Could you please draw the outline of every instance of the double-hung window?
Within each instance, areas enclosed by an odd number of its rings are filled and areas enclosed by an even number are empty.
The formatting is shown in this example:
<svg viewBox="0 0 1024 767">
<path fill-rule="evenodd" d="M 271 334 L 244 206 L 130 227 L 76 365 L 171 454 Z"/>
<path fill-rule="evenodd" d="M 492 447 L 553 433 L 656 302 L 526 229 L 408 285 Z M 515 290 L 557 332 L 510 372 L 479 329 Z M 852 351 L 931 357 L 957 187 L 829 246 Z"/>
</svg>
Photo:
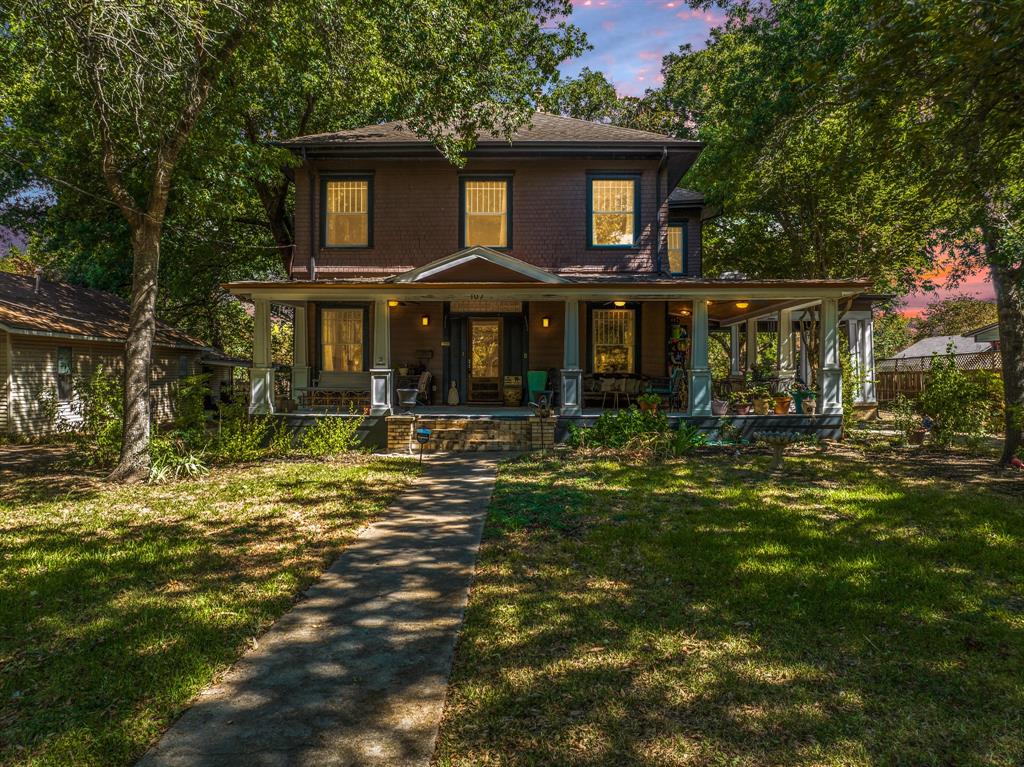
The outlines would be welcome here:
<svg viewBox="0 0 1024 767">
<path fill-rule="evenodd" d="M 668 267 L 671 274 L 684 274 L 686 270 L 687 245 L 686 240 L 686 225 L 671 224 L 667 228 Z"/>
<path fill-rule="evenodd" d="M 345 308 L 323 307 L 321 311 L 321 370 L 332 372 L 358 372 L 364 370 L 364 333 L 365 325 L 363 308 Z"/>
<path fill-rule="evenodd" d="M 322 242 L 324 247 L 333 248 L 352 248 L 367 247 L 371 246 L 372 226 L 372 180 L 369 176 L 325 177 L 321 186 Z"/>
<path fill-rule="evenodd" d="M 592 335 L 593 372 L 598 373 L 636 373 L 635 351 L 636 347 L 636 313 L 634 309 L 624 308 L 622 309 L 595 309 L 592 313 Z"/>
<path fill-rule="evenodd" d="M 511 234 L 511 180 L 507 177 L 465 177 L 461 179 L 462 189 L 462 247 L 484 246 L 495 248 L 510 248 Z"/>
<path fill-rule="evenodd" d="M 588 177 L 588 234 L 590 247 L 636 247 L 639 239 L 639 180 L 637 176 L 619 175 L 606 176 L 592 175 Z"/>
</svg>

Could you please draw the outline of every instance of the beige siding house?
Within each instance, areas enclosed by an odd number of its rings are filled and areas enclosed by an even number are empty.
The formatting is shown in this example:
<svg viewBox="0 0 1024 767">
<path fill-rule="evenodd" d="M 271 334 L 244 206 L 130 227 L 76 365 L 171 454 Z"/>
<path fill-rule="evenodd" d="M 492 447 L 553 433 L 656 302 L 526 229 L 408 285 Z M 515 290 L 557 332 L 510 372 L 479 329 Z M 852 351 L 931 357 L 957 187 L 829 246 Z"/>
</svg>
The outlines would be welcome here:
<svg viewBox="0 0 1024 767">
<path fill-rule="evenodd" d="M 62 424 L 73 424 L 79 420 L 79 384 L 91 378 L 98 367 L 118 377 L 122 374 L 128 322 L 128 304 L 111 294 L 27 276 L 0 273 L 0 434 L 32 436 L 48 433 Z M 151 391 L 154 417 L 160 422 L 171 419 L 174 383 L 187 375 L 211 371 L 211 382 L 218 391 L 231 371 L 220 354 L 195 338 L 162 323 L 158 323 L 153 359 Z"/>
</svg>

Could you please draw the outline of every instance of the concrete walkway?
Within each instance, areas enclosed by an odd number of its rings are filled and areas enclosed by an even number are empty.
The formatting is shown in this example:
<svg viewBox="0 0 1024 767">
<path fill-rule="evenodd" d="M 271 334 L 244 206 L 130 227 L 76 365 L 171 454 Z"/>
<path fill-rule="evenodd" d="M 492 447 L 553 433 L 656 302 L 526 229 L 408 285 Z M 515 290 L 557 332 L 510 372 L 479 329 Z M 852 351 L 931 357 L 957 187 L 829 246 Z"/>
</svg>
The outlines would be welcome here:
<svg viewBox="0 0 1024 767">
<path fill-rule="evenodd" d="M 461 624 L 487 506 L 494 484 L 496 458 L 476 455 L 438 457 L 425 462 L 424 476 L 376 523 L 367 528 L 291 611 L 284 615 L 217 685 L 206 691 L 139 763 L 139 767 L 279 766 L 427 765 L 431 758 L 443 706 L 456 638 Z"/>
</svg>

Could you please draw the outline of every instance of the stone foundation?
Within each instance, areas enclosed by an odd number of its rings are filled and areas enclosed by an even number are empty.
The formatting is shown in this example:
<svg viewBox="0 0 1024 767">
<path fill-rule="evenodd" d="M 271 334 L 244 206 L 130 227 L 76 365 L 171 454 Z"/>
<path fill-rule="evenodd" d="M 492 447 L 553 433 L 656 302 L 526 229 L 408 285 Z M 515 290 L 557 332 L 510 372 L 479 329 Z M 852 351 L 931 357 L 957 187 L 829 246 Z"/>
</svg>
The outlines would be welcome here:
<svg viewBox="0 0 1024 767">
<path fill-rule="evenodd" d="M 543 418 L 536 416 L 520 418 L 490 418 L 486 417 L 464 418 L 400 415 L 387 417 L 387 448 L 389 452 L 407 452 L 415 454 L 420 451 L 420 445 L 415 439 L 415 430 L 422 428 L 431 429 L 431 437 L 424 447 L 423 453 L 445 452 L 530 451 L 553 447 L 555 440 L 556 417 Z"/>
</svg>

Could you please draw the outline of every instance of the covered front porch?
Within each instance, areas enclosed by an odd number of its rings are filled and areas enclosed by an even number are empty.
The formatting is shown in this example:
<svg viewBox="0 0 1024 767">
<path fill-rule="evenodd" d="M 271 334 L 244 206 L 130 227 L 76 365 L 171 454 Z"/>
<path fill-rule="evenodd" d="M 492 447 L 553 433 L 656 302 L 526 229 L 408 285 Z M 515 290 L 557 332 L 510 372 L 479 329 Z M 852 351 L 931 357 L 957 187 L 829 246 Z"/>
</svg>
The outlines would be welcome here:
<svg viewBox="0 0 1024 767">
<path fill-rule="evenodd" d="M 634 405 L 642 395 L 656 395 L 671 415 L 705 420 L 712 416 L 712 402 L 748 383 L 754 374 L 780 392 L 799 380 L 816 388 L 817 418 L 842 414 L 841 335 L 845 337 L 856 378 L 852 381 L 854 402 L 873 403 L 870 306 L 855 303 L 868 286 L 856 280 L 795 281 L 673 278 L 656 275 L 555 274 L 486 249 L 475 248 L 393 277 L 233 284 L 230 290 L 255 302 L 255 333 L 250 408 L 252 413 L 271 413 L 278 409 L 309 414 L 352 412 L 388 417 L 408 412 L 439 417 L 528 417 L 541 396 L 561 419 L 589 419 L 602 411 Z M 288 304 L 294 312 L 294 342 L 290 400 L 274 402 L 270 349 L 271 304 Z M 717 349 L 727 349 L 727 363 L 708 354 L 713 338 Z"/>
</svg>

